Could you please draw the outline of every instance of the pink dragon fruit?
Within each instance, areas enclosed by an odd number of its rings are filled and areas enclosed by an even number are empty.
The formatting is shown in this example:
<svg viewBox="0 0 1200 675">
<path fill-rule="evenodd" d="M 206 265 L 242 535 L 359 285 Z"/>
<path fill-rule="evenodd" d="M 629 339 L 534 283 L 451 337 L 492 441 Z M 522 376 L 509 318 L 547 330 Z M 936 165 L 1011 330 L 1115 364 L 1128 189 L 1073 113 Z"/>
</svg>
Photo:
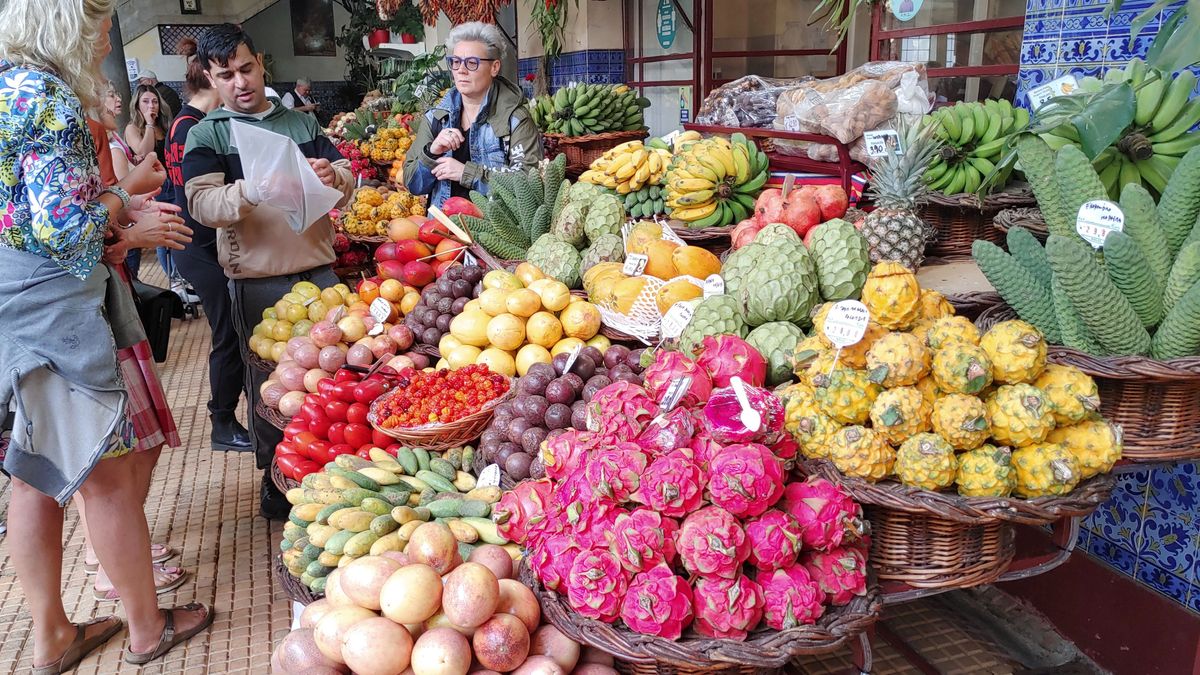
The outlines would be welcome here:
<svg viewBox="0 0 1200 675">
<path fill-rule="evenodd" d="M 673 564 L 677 554 L 675 549 L 674 538 L 679 526 L 677 522 L 650 509 L 640 508 L 627 513 L 619 513 L 616 517 L 608 537 L 611 552 L 618 557 L 623 567 L 632 574 L 638 574 L 660 564 Z"/>
<path fill-rule="evenodd" d="M 702 501 L 705 484 L 704 475 L 690 456 L 690 450 L 677 449 L 659 458 L 650 464 L 646 472 L 642 477 L 638 491 L 633 496 L 633 500 L 670 517 L 683 517 L 699 508 Z"/>
<path fill-rule="evenodd" d="M 829 481 L 814 476 L 802 483 L 790 483 L 784 491 L 782 508 L 795 518 L 803 531 L 803 548 L 827 551 L 859 538 L 864 532 L 862 508 L 843 489 Z"/>
<path fill-rule="evenodd" d="M 588 431 L 601 432 L 618 440 L 630 441 L 637 437 L 643 428 L 658 412 L 658 406 L 641 386 L 620 379 L 599 390 L 587 404 L 587 421 Z"/>
<path fill-rule="evenodd" d="M 630 584 L 621 609 L 621 617 L 627 626 L 636 632 L 672 640 L 677 639 L 693 620 L 693 592 L 687 581 L 676 575 L 667 564 L 659 564 L 635 576 Z"/>
<path fill-rule="evenodd" d="M 648 464 L 647 456 L 634 443 L 616 442 L 600 448 L 588 457 L 584 466 L 583 475 L 598 497 L 610 499 L 620 503 L 627 501 L 637 489 Z"/>
<path fill-rule="evenodd" d="M 714 440 L 708 430 L 702 426 L 696 432 L 689 445 L 695 462 L 700 466 L 701 470 L 707 473 L 711 459 L 721 452 L 722 446 Z"/>
<path fill-rule="evenodd" d="M 738 336 L 726 334 L 714 336 L 705 336 L 697 352 L 696 363 L 708 373 L 714 387 L 728 387 L 732 376 L 738 376 L 747 384 L 757 387 L 763 387 L 766 379 L 767 363 L 764 357 L 750 344 Z"/>
<path fill-rule="evenodd" d="M 727 446 L 710 461 L 708 476 L 708 490 L 710 501 L 738 517 L 759 516 L 777 502 L 784 492 L 782 463 L 765 446 L 754 443 Z"/>
<path fill-rule="evenodd" d="M 768 445 L 778 442 L 786 433 L 784 429 L 786 414 L 783 403 L 772 393 L 762 388 L 747 386 L 745 389 L 749 405 L 761 415 L 760 429 L 752 430 L 745 426 L 740 419 L 741 407 L 733 388 L 718 389 L 713 392 L 703 411 L 706 428 L 717 442 L 723 444 L 756 442 L 760 441 Z"/>
<path fill-rule="evenodd" d="M 684 520 L 676 536 L 676 547 L 683 565 L 690 573 L 708 577 L 734 578 L 739 574 L 742 564 L 749 558 L 750 544 L 741 525 L 731 513 L 719 506 L 709 506 L 693 513 Z"/>
<path fill-rule="evenodd" d="M 557 481 L 565 478 L 583 465 L 586 457 L 607 440 L 602 435 L 587 431 L 570 430 L 549 438 L 542 443 L 541 454 L 547 477 Z"/>
<path fill-rule="evenodd" d="M 693 360 L 679 352 L 659 350 L 655 362 L 644 371 L 644 386 L 654 400 L 661 405 L 668 388 L 672 382 L 686 376 L 692 377 L 691 383 L 679 404 L 689 407 L 705 403 L 712 389 L 712 381 L 707 372 Z"/>
<path fill-rule="evenodd" d="M 564 533 L 553 533 L 542 537 L 538 544 L 530 547 L 529 563 L 537 576 L 548 590 L 566 594 L 566 582 L 570 575 L 572 565 L 575 559 L 583 550 L 571 535 Z"/>
<path fill-rule="evenodd" d="M 826 594 L 826 602 L 834 606 L 842 606 L 848 604 L 854 597 L 865 595 L 867 579 L 866 568 L 866 559 L 863 551 L 853 545 L 833 549 L 827 552 L 816 551 L 806 552 L 800 559 L 800 563 Z"/>
<path fill-rule="evenodd" d="M 761 571 L 768 572 L 795 564 L 800 548 L 801 530 L 798 524 L 792 516 L 777 509 L 769 509 L 759 517 L 749 522 L 745 527 L 747 536 L 751 544 L 749 562 Z"/>
<path fill-rule="evenodd" d="M 677 408 L 664 415 L 657 416 L 649 422 L 637 437 L 634 442 L 645 451 L 650 458 L 656 458 L 677 448 L 687 447 L 696 429 L 695 418 L 687 409 Z"/>
<path fill-rule="evenodd" d="M 764 601 L 762 587 L 745 575 L 738 575 L 735 579 L 713 578 L 698 578 L 694 585 L 695 628 L 698 633 L 711 637 L 744 640 L 759 624 L 763 615 Z"/>
<path fill-rule="evenodd" d="M 762 588 L 765 601 L 765 621 L 768 626 L 776 630 L 785 630 L 803 625 L 814 624 L 824 612 L 823 602 L 825 594 L 802 566 L 796 565 L 791 567 L 757 575 L 757 580 Z"/>
<path fill-rule="evenodd" d="M 770 446 L 773 453 L 777 458 L 785 461 L 794 459 L 799 451 L 798 445 L 790 433 L 783 433 L 779 440 Z"/>
<path fill-rule="evenodd" d="M 546 517 L 546 505 L 550 499 L 553 488 L 551 481 L 543 479 L 536 481 L 525 481 L 520 483 L 512 490 L 504 493 L 493 512 L 493 519 L 496 523 L 499 534 L 514 543 L 524 543 L 531 527 L 535 527 Z"/>
<path fill-rule="evenodd" d="M 607 550 L 594 549 L 578 554 L 571 565 L 569 576 L 566 581 L 568 603 L 583 616 L 612 624 L 620 614 L 622 601 L 628 589 L 629 578 L 616 556 Z"/>
<path fill-rule="evenodd" d="M 567 509 L 566 516 L 568 524 L 565 529 L 574 533 L 576 541 L 582 548 L 609 548 L 613 534 L 616 520 L 625 511 L 608 498 L 591 502 L 574 504 Z"/>
</svg>

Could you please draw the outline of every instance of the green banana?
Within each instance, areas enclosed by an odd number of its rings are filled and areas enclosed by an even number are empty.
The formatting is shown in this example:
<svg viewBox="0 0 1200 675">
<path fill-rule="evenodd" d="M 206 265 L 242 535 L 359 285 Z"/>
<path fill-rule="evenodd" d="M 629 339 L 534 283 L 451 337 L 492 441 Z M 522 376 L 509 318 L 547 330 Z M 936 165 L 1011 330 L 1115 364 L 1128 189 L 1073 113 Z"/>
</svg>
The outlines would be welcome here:
<svg viewBox="0 0 1200 675">
<path fill-rule="evenodd" d="M 1160 105 L 1167 88 L 1167 82 L 1164 76 L 1159 72 L 1154 80 L 1143 86 L 1136 94 L 1136 105 L 1134 121 L 1137 126 L 1147 126 L 1154 117 Z"/>
<path fill-rule="evenodd" d="M 1177 118 L 1188 102 L 1189 98 L 1195 87 L 1197 78 L 1193 72 L 1185 69 L 1178 74 L 1167 86 L 1167 90 L 1158 108 L 1150 122 L 1151 128 L 1158 129 L 1167 127 Z"/>
</svg>

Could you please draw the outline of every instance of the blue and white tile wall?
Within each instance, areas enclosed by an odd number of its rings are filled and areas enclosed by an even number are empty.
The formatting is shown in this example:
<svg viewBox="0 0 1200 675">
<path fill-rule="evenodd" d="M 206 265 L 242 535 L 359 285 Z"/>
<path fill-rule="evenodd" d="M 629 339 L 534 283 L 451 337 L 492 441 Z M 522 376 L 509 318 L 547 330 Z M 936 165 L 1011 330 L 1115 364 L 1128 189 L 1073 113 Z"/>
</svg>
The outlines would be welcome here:
<svg viewBox="0 0 1200 675">
<path fill-rule="evenodd" d="M 614 84 L 625 82 L 625 50 L 607 49 L 605 50 L 590 50 L 566 53 L 551 61 L 548 71 L 549 80 L 548 85 L 551 92 L 556 90 L 573 82 L 587 83 Z M 531 84 L 524 79 L 527 75 L 536 73 L 543 57 L 525 58 L 519 60 L 519 76 L 523 87 L 529 95 L 532 90 Z"/>
<path fill-rule="evenodd" d="M 1112 499 L 1085 521 L 1078 547 L 1119 571 L 1188 608 L 1200 613 L 1200 466 L 1195 462 L 1121 475 Z M 1065 74 L 1101 76 L 1107 68 L 1122 68 L 1132 57 L 1144 57 L 1160 25 L 1181 2 L 1161 13 L 1135 38 L 1131 36 L 1130 21 L 1152 4 L 1154 0 L 1126 0 L 1120 12 L 1107 19 L 1104 15 L 1109 0 L 1028 0 L 1019 76 L 1018 103 L 1027 104 L 1026 92 L 1031 88 Z"/>
</svg>

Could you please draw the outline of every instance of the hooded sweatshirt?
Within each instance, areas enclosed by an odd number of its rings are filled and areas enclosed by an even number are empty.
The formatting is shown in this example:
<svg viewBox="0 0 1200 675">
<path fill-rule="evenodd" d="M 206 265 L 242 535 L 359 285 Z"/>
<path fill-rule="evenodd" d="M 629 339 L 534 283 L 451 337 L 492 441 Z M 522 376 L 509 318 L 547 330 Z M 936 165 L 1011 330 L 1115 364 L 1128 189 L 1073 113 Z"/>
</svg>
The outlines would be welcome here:
<svg viewBox="0 0 1200 675">
<path fill-rule="evenodd" d="M 348 162 L 322 133 L 314 118 L 288 109 L 277 100 L 271 100 L 275 107 L 262 119 L 219 108 L 208 114 L 188 135 L 183 165 L 188 211 L 198 223 L 218 230 L 217 243 L 219 261 L 231 279 L 265 278 L 299 273 L 332 263 L 336 257 L 333 247 L 333 226 L 327 214 L 299 235 L 292 230 L 283 211 L 267 205 L 256 204 L 247 198 L 242 184 L 243 170 L 237 151 L 230 147 L 231 121 L 235 119 L 287 136 L 296 142 L 304 156 L 311 159 L 328 159 L 335 167 L 334 187 L 344 193 L 339 207 L 347 202 L 354 188 L 354 180 Z"/>
</svg>

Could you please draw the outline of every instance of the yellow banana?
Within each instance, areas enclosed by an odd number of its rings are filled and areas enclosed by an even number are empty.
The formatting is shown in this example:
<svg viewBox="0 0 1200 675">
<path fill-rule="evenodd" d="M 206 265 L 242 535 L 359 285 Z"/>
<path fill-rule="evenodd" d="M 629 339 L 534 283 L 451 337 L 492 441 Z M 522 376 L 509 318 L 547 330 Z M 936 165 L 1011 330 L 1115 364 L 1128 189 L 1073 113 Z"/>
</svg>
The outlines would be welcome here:
<svg viewBox="0 0 1200 675">
<path fill-rule="evenodd" d="M 724 180 L 728 174 L 727 168 L 721 158 L 714 153 L 706 153 L 697 157 L 697 161 L 703 166 L 709 169 L 715 177 L 714 182 Z M 730 161 L 732 164 L 732 157 L 730 156 Z"/>
<path fill-rule="evenodd" d="M 602 184 L 604 187 L 612 189 L 617 187 L 618 183 L 615 177 L 608 174 Z"/>
<path fill-rule="evenodd" d="M 613 147 L 611 151 L 615 155 L 623 152 L 627 150 L 635 150 L 644 148 L 643 142 L 639 140 L 628 141 Z"/>
<path fill-rule="evenodd" d="M 623 154 L 614 158 L 605 171 L 610 176 L 619 176 L 619 172 L 626 166 L 630 164 L 633 156 L 629 154 Z M 636 166 L 634 166 L 634 170 L 636 170 Z"/>
<path fill-rule="evenodd" d="M 678 205 L 684 207 L 689 207 L 702 205 L 712 200 L 716 193 L 715 189 L 706 189 L 681 195 L 675 200 Z"/>
<path fill-rule="evenodd" d="M 659 172 L 662 166 L 662 157 L 656 152 L 652 152 L 647 159 L 647 163 L 651 174 L 655 174 Z"/>
<path fill-rule="evenodd" d="M 706 204 L 690 208 L 678 209 L 674 210 L 671 215 L 677 219 L 689 222 L 701 219 L 706 217 L 714 212 L 718 206 L 716 201 L 711 201 Z"/>
<path fill-rule="evenodd" d="M 681 194 L 703 190 L 710 190 L 716 188 L 715 181 L 711 181 L 704 179 L 694 178 L 696 179 L 680 179 L 672 180 L 669 188 L 673 191 Z"/>
<path fill-rule="evenodd" d="M 590 169 L 580 174 L 579 181 L 594 184 L 603 184 L 605 176 L 605 173 L 592 169 Z"/>
<path fill-rule="evenodd" d="M 616 179 L 620 181 L 626 180 L 633 176 L 638 171 L 638 166 L 631 161 L 629 161 L 621 166 L 614 174 Z"/>
<path fill-rule="evenodd" d="M 623 195 L 628 194 L 633 191 L 630 183 L 626 181 L 617 184 L 615 189 L 618 194 Z"/>
<path fill-rule="evenodd" d="M 746 182 L 750 176 L 750 159 L 746 148 L 742 145 L 736 145 L 733 150 L 733 156 L 736 168 L 736 183 L 740 185 Z"/>
<path fill-rule="evenodd" d="M 717 183 L 721 180 L 716 171 L 708 166 L 697 161 L 687 163 L 687 169 L 694 177 L 708 180 L 713 183 Z"/>
<path fill-rule="evenodd" d="M 648 179 L 650 175 L 650 165 L 647 163 L 642 163 L 638 168 L 634 175 L 633 182 L 640 183 L 645 183 Z"/>
</svg>

